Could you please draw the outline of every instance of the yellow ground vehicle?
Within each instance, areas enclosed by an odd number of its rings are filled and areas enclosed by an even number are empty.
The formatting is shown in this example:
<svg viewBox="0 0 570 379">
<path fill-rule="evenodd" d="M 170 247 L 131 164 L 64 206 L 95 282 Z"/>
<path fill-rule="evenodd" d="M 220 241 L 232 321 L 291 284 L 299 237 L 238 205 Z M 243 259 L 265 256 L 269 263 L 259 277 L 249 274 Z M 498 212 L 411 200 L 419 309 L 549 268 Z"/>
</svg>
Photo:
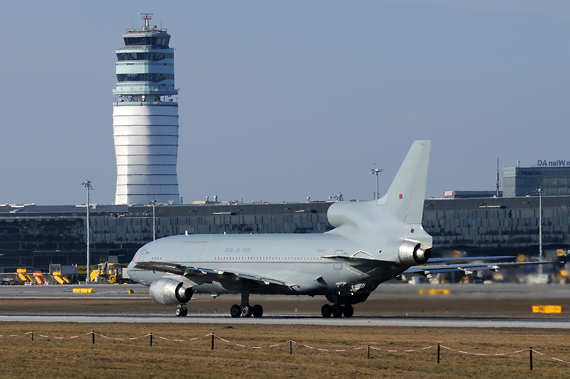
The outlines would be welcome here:
<svg viewBox="0 0 570 379">
<path fill-rule="evenodd" d="M 20 280 L 24 283 L 34 283 L 33 279 L 31 278 L 29 274 L 27 274 L 27 270 L 24 268 L 18 268 L 17 271 L 18 276 Z"/>
<path fill-rule="evenodd" d="M 70 280 L 66 277 L 59 271 L 54 271 L 52 274 L 53 280 L 60 284 L 69 284 L 70 282 Z"/>
<path fill-rule="evenodd" d="M 127 274 L 127 270 L 126 265 L 113 262 L 107 262 L 98 264 L 97 268 L 92 270 L 90 274 L 90 282 L 97 282 L 114 284 L 119 283 L 126 283 L 130 282 L 130 278 Z"/>
</svg>

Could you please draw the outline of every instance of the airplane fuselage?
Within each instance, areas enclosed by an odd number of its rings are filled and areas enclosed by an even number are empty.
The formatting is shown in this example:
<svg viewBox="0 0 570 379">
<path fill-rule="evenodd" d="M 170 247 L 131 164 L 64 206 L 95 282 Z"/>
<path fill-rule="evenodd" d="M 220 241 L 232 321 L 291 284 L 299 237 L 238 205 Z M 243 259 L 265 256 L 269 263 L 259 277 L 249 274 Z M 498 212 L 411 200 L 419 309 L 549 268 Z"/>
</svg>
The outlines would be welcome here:
<svg viewBox="0 0 570 379">
<path fill-rule="evenodd" d="M 128 269 L 129 275 L 134 279 L 148 286 L 155 280 L 164 276 L 164 272 L 135 269 L 134 266 L 138 261 L 171 262 L 184 266 L 197 268 L 204 267 L 214 268 L 220 272 L 238 272 L 271 278 L 284 283 L 287 286 L 253 286 L 250 293 L 275 294 L 323 295 L 336 293 L 341 288 L 357 290 L 353 286 L 372 288 L 404 271 L 408 266 L 400 264 L 394 254 L 378 253 L 379 248 L 366 252 L 380 259 L 386 259 L 386 264 L 381 266 L 347 265 L 341 260 L 331 259 L 324 256 L 336 256 L 347 257 L 359 251 L 365 251 L 353 241 L 341 235 L 326 233 L 327 234 L 279 235 L 194 235 L 169 237 L 147 244 L 137 252 Z M 240 282 L 233 283 L 215 281 L 202 283 L 194 288 L 195 293 L 225 294 L 241 292 L 242 286 Z"/>
</svg>

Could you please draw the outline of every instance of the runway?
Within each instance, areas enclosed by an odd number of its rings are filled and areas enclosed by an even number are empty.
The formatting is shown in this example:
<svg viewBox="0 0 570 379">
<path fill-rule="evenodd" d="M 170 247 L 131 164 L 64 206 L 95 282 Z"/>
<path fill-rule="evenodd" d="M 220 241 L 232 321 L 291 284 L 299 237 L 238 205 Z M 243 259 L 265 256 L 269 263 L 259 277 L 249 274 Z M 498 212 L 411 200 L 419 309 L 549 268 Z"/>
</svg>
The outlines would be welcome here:
<svg viewBox="0 0 570 379">
<path fill-rule="evenodd" d="M 239 295 L 226 295 L 214 300 L 207 295 L 196 296 L 188 303 L 189 315 L 183 318 L 176 317 L 173 313 L 175 307 L 165 307 L 152 303 L 148 294 L 148 287 L 140 285 L 112 285 L 92 284 L 93 294 L 74 293 L 72 289 L 85 286 L 0 286 L 0 322 L 54 322 L 85 323 L 214 324 L 238 325 L 242 324 L 362 326 L 401 327 L 448 327 L 570 329 L 570 317 L 565 310 L 570 308 L 570 292 L 565 285 L 518 285 L 514 284 L 476 285 L 406 285 L 392 284 L 380 286 L 366 302 L 355 305 L 355 318 L 320 318 L 320 307 L 327 301 L 322 298 L 287 296 L 257 296 L 252 300 L 263 305 L 266 314 L 261 318 L 231 318 L 228 313 L 231 304 L 239 302 Z M 532 304 L 559 304 L 563 306 L 563 313 L 552 315 L 532 314 Z M 425 295 L 432 290 L 447 289 L 446 295 L 441 295 L 442 291 L 435 291 L 435 295 Z"/>
</svg>

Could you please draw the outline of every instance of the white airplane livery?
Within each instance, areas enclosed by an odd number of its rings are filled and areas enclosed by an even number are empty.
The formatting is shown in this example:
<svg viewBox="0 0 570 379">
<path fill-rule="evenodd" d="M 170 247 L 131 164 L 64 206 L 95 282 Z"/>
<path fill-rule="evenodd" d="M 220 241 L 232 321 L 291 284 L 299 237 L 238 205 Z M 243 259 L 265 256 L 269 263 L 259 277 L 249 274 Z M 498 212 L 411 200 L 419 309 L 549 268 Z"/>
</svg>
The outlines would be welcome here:
<svg viewBox="0 0 570 379">
<path fill-rule="evenodd" d="M 241 304 L 234 304 L 230 310 L 231 317 L 263 317 L 262 305 L 250 305 L 250 294 L 323 295 L 330 302 L 323 305 L 321 311 L 323 317 L 351 317 L 354 312 L 353 305 L 364 301 L 382 283 L 406 273 L 429 276 L 434 273 L 456 271 L 495 270 L 501 267 L 520 267 L 522 263 L 462 263 L 469 261 L 491 260 L 510 257 L 480 257 L 452 259 L 431 259 L 432 237 L 421 227 L 431 141 L 414 141 L 386 195 L 377 200 L 360 202 L 340 202 L 332 204 L 326 216 L 335 229 L 322 234 L 262 234 L 182 235 L 163 238 L 147 244 L 136 253 L 128 267 L 128 272 L 131 278 L 150 287 L 149 292 L 153 301 L 160 304 L 176 306 L 176 316 L 187 316 L 186 305 L 195 293 L 215 296 L 232 293 L 241 294 Z M 457 265 L 442 264 L 451 262 Z"/>
</svg>

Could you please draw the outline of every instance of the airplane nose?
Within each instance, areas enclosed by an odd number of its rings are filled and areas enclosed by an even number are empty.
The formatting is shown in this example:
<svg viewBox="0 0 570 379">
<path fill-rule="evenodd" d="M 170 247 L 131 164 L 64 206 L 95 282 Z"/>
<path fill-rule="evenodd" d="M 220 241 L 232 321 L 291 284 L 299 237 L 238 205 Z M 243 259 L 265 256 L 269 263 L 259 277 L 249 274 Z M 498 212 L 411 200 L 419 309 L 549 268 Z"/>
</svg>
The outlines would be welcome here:
<svg viewBox="0 0 570 379">
<path fill-rule="evenodd" d="M 133 261 L 131 261 L 127 267 L 127 272 L 129 276 L 132 280 L 138 281 L 136 273 L 136 271 L 134 268 L 135 262 Z"/>
</svg>

